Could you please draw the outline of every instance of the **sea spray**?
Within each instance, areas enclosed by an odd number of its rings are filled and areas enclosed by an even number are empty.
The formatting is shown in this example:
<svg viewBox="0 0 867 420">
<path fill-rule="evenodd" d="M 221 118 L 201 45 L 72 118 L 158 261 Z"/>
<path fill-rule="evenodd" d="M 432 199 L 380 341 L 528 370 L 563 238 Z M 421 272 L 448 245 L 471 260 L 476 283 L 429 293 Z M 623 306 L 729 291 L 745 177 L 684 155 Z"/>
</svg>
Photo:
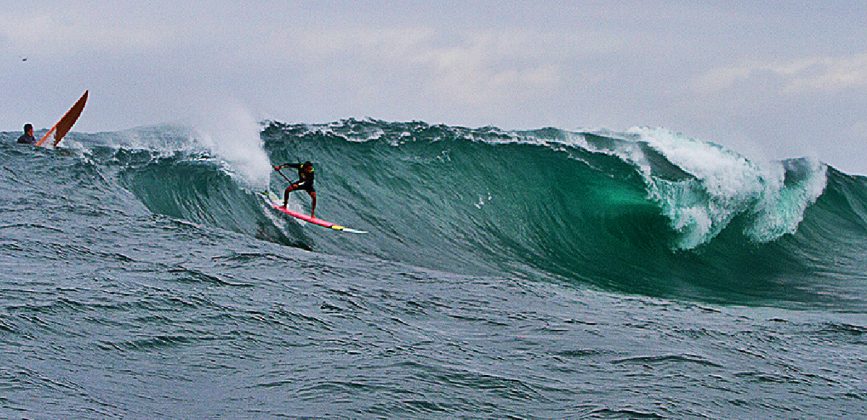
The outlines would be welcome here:
<svg viewBox="0 0 867 420">
<path fill-rule="evenodd" d="M 683 235 L 677 246 L 682 249 L 692 249 L 709 242 L 728 226 L 733 219 L 742 214 L 753 214 L 752 222 L 744 230 L 751 239 L 760 242 L 772 241 L 785 234 L 795 232 L 804 212 L 822 194 L 826 182 L 824 165 L 813 161 L 800 165 L 782 162 L 754 162 L 735 152 L 713 143 L 695 139 L 661 128 L 633 128 L 629 132 L 638 135 L 641 141 L 690 176 L 686 179 L 668 180 L 644 170 L 651 197 L 658 202 L 674 229 Z M 796 183 L 790 178 L 795 175 L 800 179 Z"/>
<path fill-rule="evenodd" d="M 247 109 L 237 104 L 228 104 L 220 107 L 212 106 L 200 111 L 192 122 L 196 139 L 226 162 L 234 173 L 238 174 L 251 188 L 259 189 L 267 187 L 271 170 L 271 163 L 263 148 L 263 144 L 260 135 L 260 125 Z"/>
<path fill-rule="evenodd" d="M 783 235 L 795 233 L 804 216 L 806 209 L 815 202 L 827 186 L 827 167 L 823 164 L 812 159 L 803 158 L 790 160 L 782 163 L 779 168 L 781 174 L 774 188 L 765 189 L 762 196 L 753 213 L 753 222 L 745 229 L 745 233 L 754 240 L 760 242 L 767 242 L 777 239 Z"/>
</svg>

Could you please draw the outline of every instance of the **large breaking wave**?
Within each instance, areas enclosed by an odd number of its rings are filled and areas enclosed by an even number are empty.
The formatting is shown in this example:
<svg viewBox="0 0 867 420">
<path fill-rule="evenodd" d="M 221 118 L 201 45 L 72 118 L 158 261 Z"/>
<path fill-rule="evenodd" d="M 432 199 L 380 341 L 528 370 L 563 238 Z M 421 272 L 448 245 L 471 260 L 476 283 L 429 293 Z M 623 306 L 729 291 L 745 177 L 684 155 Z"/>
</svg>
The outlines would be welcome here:
<svg viewBox="0 0 867 420">
<path fill-rule="evenodd" d="M 310 159 L 317 164 L 318 216 L 372 232 L 364 236 L 339 234 L 300 224 L 275 214 L 260 202 L 251 179 L 262 179 L 259 171 L 248 177 L 236 163 L 244 148 L 214 147 L 215 140 L 178 127 L 153 127 L 113 133 L 73 134 L 68 140 L 74 156 L 59 155 L 54 159 L 77 159 L 100 176 L 81 178 L 82 188 L 121 190 L 131 193 L 123 196 L 153 213 L 238 232 L 262 239 L 324 253 L 368 256 L 461 273 L 515 275 L 590 285 L 613 291 L 719 302 L 845 305 L 862 302 L 867 269 L 867 181 L 806 158 L 758 163 L 724 147 L 659 128 L 637 128 L 622 132 L 547 129 L 512 132 L 489 127 L 473 129 L 415 122 L 395 123 L 372 120 L 347 120 L 318 125 L 266 122 L 260 137 L 271 163 Z M 309 204 L 305 194 L 293 195 L 290 205 L 303 212 Z M 278 193 L 286 184 L 272 173 L 269 187 Z M 4 146 L 4 153 L 18 153 L 14 146 Z M 244 147 L 260 147 L 255 140 Z M 218 153 L 231 149 L 229 158 Z"/>
</svg>

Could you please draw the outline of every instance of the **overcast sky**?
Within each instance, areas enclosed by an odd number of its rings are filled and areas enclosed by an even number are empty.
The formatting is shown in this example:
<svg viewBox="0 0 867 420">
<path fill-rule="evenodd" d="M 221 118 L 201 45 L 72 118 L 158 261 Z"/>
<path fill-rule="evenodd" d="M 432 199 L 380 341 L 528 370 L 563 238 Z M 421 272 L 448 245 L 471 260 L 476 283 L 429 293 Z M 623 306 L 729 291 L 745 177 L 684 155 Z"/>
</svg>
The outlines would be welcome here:
<svg viewBox="0 0 867 420">
<path fill-rule="evenodd" d="M 363 1 L 341 2 L 117 1 L 0 1 L 0 130 L 17 131 L 24 122 L 47 128 L 87 89 L 92 91 L 87 108 L 74 130 L 94 132 L 185 120 L 209 109 L 242 107 L 253 116 L 289 122 L 324 122 L 350 117 L 424 121 L 469 126 L 495 125 L 509 130 L 541 127 L 626 129 L 635 126 L 661 126 L 725 145 L 753 157 L 778 158 L 811 155 L 850 173 L 867 174 L 867 1 L 703 2 L 691 1 L 583 2 Z"/>
</svg>

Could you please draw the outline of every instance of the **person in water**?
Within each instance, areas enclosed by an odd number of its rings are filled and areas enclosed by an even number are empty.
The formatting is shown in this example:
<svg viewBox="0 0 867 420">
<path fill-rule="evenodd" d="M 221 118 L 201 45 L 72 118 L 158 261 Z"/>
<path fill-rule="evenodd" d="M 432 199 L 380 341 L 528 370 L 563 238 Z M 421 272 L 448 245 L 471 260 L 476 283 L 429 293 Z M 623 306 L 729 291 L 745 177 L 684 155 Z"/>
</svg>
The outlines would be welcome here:
<svg viewBox="0 0 867 420">
<path fill-rule="evenodd" d="M 17 143 L 22 144 L 36 144 L 37 141 L 34 136 L 32 124 L 28 123 L 24 125 L 24 134 L 18 138 Z"/>
<path fill-rule="evenodd" d="M 309 160 L 303 163 L 287 163 L 273 167 L 277 172 L 284 168 L 294 168 L 298 169 L 299 181 L 292 183 L 285 189 L 284 194 L 283 208 L 286 208 L 288 201 L 289 193 L 299 189 L 307 191 L 312 200 L 311 209 L 311 217 L 315 217 L 316 199 L 316 192 L 314 186 L 314 169 L 312 164 Z"/>
</svg>

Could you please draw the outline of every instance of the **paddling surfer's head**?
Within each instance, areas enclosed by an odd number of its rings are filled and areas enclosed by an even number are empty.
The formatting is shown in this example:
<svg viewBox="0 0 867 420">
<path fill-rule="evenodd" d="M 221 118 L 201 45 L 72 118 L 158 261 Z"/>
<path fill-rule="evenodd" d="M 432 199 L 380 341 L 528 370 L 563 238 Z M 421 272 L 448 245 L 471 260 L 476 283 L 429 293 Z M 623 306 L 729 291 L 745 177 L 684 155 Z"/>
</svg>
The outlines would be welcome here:
<svg viewBox="0 0 867 420">
<path fill-rule="evenodd" d="M 33 128 L 32 124 L 28 123 L 24 125 L 24 133 L 30 136 L 34 135 L 33 134 Z"/>
</svg>

